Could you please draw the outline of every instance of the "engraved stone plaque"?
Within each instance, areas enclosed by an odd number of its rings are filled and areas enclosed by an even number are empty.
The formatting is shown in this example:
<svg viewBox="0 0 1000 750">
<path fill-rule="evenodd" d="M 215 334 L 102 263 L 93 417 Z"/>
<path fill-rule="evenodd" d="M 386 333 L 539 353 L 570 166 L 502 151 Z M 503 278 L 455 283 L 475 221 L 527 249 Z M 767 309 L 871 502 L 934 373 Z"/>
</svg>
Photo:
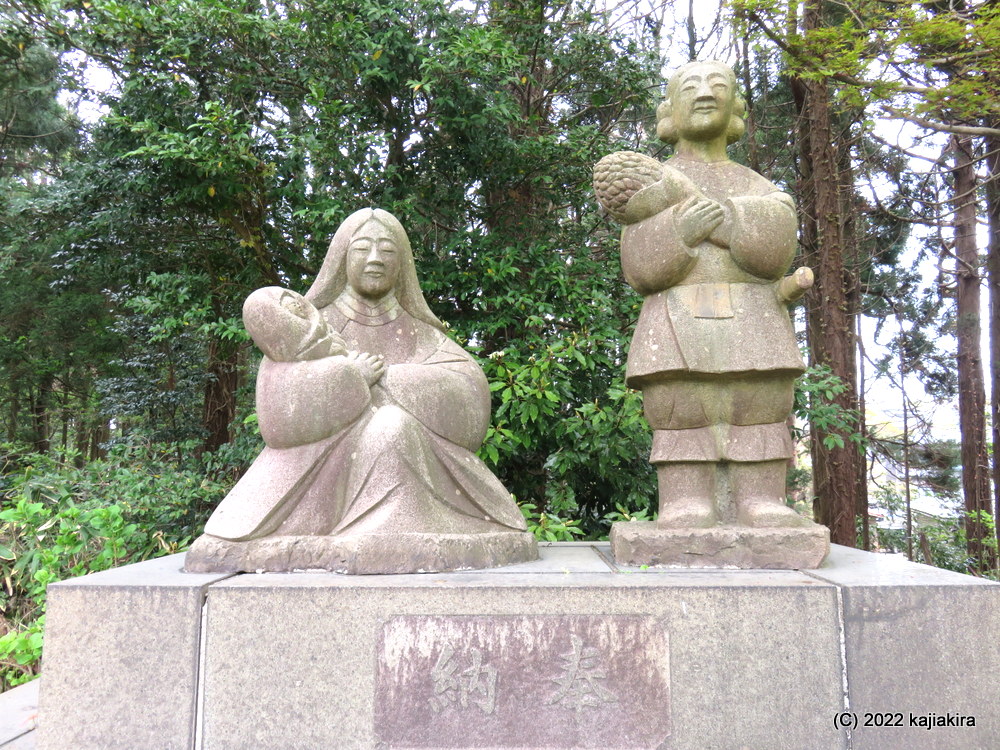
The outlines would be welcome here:
<svg viewBox="0 0 1000 750">
<path fill-rule="evenodd" d="M 639 615 L 573 616 L 407 616 L 395 617 L 383 624 L 378 643 L 374 727 L 377 738 L 391 748 L 657 748 L 669 736 L 670 726 L 668 637 L 657 618 Z"/>
</svg>

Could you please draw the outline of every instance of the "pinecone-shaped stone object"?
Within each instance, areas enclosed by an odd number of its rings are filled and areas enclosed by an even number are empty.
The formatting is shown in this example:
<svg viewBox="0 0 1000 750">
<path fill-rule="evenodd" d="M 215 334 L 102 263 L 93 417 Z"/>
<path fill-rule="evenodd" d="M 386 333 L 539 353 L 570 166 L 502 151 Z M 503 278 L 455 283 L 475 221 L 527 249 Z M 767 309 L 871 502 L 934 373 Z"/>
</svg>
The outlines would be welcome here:
<svg viewBox="0 0 1000 750">
<path fill-rule="evenodd" d="M 663 165 L 655 159 L 637 152 L 621 151 L 609 155 L 601 159 L 595 166 L 593 172 L 594 187 L 598 200 L 613 218 L 625 224 L 625 207 L 631 197 L 640 190 L 660 180 L 663 176 Z"/>
</svg>

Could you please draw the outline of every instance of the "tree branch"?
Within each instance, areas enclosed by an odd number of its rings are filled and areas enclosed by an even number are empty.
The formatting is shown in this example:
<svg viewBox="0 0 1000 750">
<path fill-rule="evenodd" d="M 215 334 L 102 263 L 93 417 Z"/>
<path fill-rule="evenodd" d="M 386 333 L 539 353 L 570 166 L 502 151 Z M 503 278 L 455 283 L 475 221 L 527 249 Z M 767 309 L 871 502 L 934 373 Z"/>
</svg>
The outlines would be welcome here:
<svg viewBox="0 0 1000 750">
<path fill-rule="evenodd" d="M 959 135 L 1000 137 L 1000 129 L 988 127 L 936 122 L 886 106 L 884 110 L 890 119 L 902 119 L 928 129 Z"/>
</svg>

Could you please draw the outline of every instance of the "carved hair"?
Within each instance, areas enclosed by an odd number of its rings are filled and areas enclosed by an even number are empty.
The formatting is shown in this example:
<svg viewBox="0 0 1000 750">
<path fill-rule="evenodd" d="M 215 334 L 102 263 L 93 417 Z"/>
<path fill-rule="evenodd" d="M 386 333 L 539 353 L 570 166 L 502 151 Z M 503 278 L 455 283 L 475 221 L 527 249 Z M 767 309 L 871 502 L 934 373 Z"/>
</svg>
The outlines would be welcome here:
<svg viewBox="0 0 1000 750">
<path fill-rule="evenodd" d="M 316 279 L 305 296 L 317 309 L 322 309 L 334 302 L 347 286 L 346 262 L 348 249 L 355 236 L 370 222 L 375 222 L 389 232 L 395 242 L 400 260 L 400 267 L 394 289 L 396 298 L 402 308 L 413 317 L 443 331 L 445 326 L 430 310 L 419 287 L 411 245 L 404 228 L 394 216 L 384 210 L 375 208 L 365 208 L 354 213 L 343 222 L 332 239 L 325 259 Z"/>
<path fill-rule="evenodd" d="M 734 98 L 734 107 L 726 133 L 727 145 L 738 141 L 746 131 L 743 116 L 746 111 L 745 100 L 737 93 L 735 74 L 729 66 L 719 61 L 710 60 L 689 62 L 677 70 L 670 79 L 667 86 L 667 96 L 657 109 L 657 136 L 663 141 L 674 145 L 680 138 L 672 116 L 672 100 L 676 95 L 680 80 L 686 72 L 696 67 L 711 67 L 724 74 L 730 83 Z"/>
</svg>

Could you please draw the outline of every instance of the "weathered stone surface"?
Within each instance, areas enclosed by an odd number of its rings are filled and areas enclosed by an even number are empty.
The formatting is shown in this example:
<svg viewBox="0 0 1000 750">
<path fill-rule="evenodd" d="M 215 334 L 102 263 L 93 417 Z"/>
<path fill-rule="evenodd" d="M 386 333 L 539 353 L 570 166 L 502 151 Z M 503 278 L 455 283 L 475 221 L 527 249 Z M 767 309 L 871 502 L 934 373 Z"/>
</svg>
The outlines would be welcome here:
<svg viewBox="0 0 1000 750">
<path fill-rule="evenodd" d="M 38 705 L 39 678 L 13 688 L 0 695 L 0 748 L 7 750 L 25 744 L 27 740 L 22 739 L 36 728 Z M 32 749 L 35 744 L 32 737 Z"/>
<path fill-rule="evenodd" d="M 541 563 L 530 563 L 533 573 L 497 570 L 418 576 L 257 575 L 235 577 L 211 588 L 208 604 L 204 728 L 204 750 L 343 747 L 358 748 L 668 748 L 677 750 L 744 747 L 789 750 L 846 748 L 845 736 L 833 728 L 833 715 L 844 703 L 836 587 L 795 571 L 659 571 L 653 574 L 565 572 L 570 565 L 580 566 L 579 548 L 554 545 Z M 587 675 L 619 701 L 579 708 L 556 699 L 574 652 L 574 636 L 579 637 L 578 696 L 587 695 Z M 396 721 L 389 706 L 414 716 L 419 705 L 426 706 L 416 723 Z M 491 673 L 485 667 L 497 669 L 492 714 L 484 681 Z M 454 646 L 451 658 L 442 660 L 444 645 Z M 437 697 L 440 713 L 428 703 Z"/>
<path fill-rule="evenodd" d="M 55 585 L 48 624 L 39 729 L 14 741 L 41 748 L 186 748 L 212 750 L 410 747 L 572 747 L 689 749 L 762 747 L 770 750 L 995 748 L 1000 731 L 1000 646 L 988 636 L 1000 627 L 1000 584 L 836 546 L 817 571 L 701 570 L 625 567 L 611 561 L 609 544 L 542 544 L 541 560 L 493 570 L 413 576 L 244 575 L 225 578 L 177 574 L 177 556 Z M 194 587 L 207 589 L 201 666 L 186 634 L 200 628 L 204 611 L 175 596 Z M 910 727 L 910 714 L 975 717 L 975 727 Z M 864 727 L 865 714 L 903 714 L 904 727 Z M 560 690 L 568 684 L 583 706 L 568 705 Z M 617 690 L 624 671 L 632 672 L 625 701 Z M 849 731 L 834 719 L 855 715 L 860 726 Z M 416 723 L 397 719 L 427 705 Z M 496 669 L 492 705 L 487 687 Z M 202 726 L 196 743 L 191 722 Z"/>
<path fill-rule="evenodd" d="M 200 537 L 186 555 L 185 570 L 192 572 L 211 571 L 240 572 L 285 572 L 319 570 L 350 574 L 384 574 L 447 571 L 495 567 L 534 560 L 538 556 L 536 540 L 529 532 L 506 531 L 474 534 L 423 534 L 415 533 L 320 536 L 315 535 L 290 537 L 274 536 L 242 542 L 233 542 L 208 536 Z"/>
<path fill-rule="evenodd" d="M 881 750 L 885 748 L 961 748 L 965 750 L 994 750 L 1000 737 L 1000 646 L 1000 584 L 907 561 L 900 556 L 886 556 L 835 546 L 825 563 L 812 574 L 839 587 L 842 595 L 847 677 L 851 713 L 857 717 L 857 727 L 851 731 L 854 750 Z M 976 726 L 957 726 L 961 721 L 967 724 L 970 716 Z"/>
<path fill-rule="evenodd" d="M 786 277 L 797 246 L 797 218 L 793 200 L 762 176 L 728 159 L 726 147 L 742 135 L 744 106 L 732 70 L 719 62 L 697 62 L 682 66 L 668 82 L 667 97 L 657 110 L 659 138 L 676 146 L 674 156 L 662 164 L 632 151 L 608 155 L 594 167 L 595 192 L 605 209 L 623 224 L 621 254 L 624 277 L 645 298 L 628 354 L 625 382 L 642 391 L 645 416 L 654 432 L 650 462 L 656 466 L 659 491 L 659 526 L 674 529 L 711 529 L 717 527 L 784 528 L 787 532 L 770 538 L 784 542 L 800 532 L 811 545 L 820 532 L 784 504 L 784 477 L 793 449 L 785 420 L 792 409 L 794 378 L 805 369 L 786 307 L 812 285 L 812 273 L 806 268 Z M 723 532 L 689 535 L 699 546 L 682 564 L 729 565 L 756 564 L 761 536 Z M 658 554 L 650 545 L 657 538 L 671 544 L 678 536 L 646 536 L 641 549 Z M 746 554 L 731 553 L 729 541 L 754 545 Z M 714 547 L 724 559 L 710 559 Z"/>
<path fill-rule="evenodd" d="M 654 522 L 614 523 L 610 536 L 611 547 L 616 563 L 632 566 L 649 565 L 655 566 L 763 569 L 809 569 L 818 567 L 830 549 L 829 530 L 815 523 L 803 528 L 754 528 L 742 526 L 719 526 L 705 529 L 689 528 L 672 529 L 660 527 Z"/>
<path fill-rule="evenodd" d="M 40 750 L 136 750 L 140 748 L 179 750 L 193 747 L 195 724 L 202 609 L 207 587 L 226 576 L 181 573 L 183 555 L 175 555 L 53 584 L 48 587 L 43 663 L 45 677 L 41 684 L 37 743 Z"/>
<path fill-rule="evenodd" d="M 511 495 L 476 455 L 491 418 L 488 381 L 475 359 L 444 334 L 444 324 L 430 311 L 420 291 L 410 243 L 400 222 L 383 210 L 365 209 L 350 216 L 337 230 L 317 279 L 305 296 L 273 286 L 253 292 L 244 305 L 244 324 L 264 354 L 257 381 L 257 411 L 265 449 L 207 522 L 204 536 L 193 548 L 188 569 L 204 571 L 324 569 L 358 573 L 413 572 L 495 566 L 532 559 L 534 541 Z"/>
<path fill-rule="evenodd" d="M 604 549 L 607 544 L 599 544 L 595 546 L 594 542 L 544 542 L 538 544 L 538 559 L 522 563 L 514 564 L 494 569 L 490 573 L 497 574 L 552 573 L 557 572 L 565 574 L 576 573 L 605 573 L 615 569 L 613 561 L 599 554 L 595 554 L 595 549 Z M 463 572 L 468 576 L 476 572 L 472 569 Z"/>
<path fill-rule="evenodd" d="M 670 734 L 669 653 L 667 634 L 655 617 L 631 615 L 578 616 L 435 616 L 409 615 L 392 618 L 382 626 L 377 648 L 374 723 L 376 737 L 390 747 L 491 747 L 501 738 L 508 747 L 574 748 L 582 746 L 604 748 L 620 746 L 626 738 L 635 747 L 659 747 Z"/>
</svg>

